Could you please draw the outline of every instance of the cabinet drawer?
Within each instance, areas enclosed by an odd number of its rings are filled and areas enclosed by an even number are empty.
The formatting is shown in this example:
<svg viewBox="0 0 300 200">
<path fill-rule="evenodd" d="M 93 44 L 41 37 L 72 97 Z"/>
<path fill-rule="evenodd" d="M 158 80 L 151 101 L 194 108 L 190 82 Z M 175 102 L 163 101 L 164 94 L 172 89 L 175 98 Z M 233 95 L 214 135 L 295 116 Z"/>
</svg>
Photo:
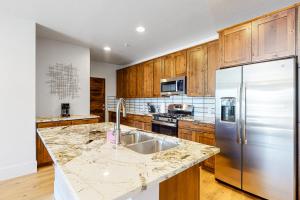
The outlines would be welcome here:
<svg viewBox="0 0 300 200">
<path fill-rule="evenodd" d="M 143 116 L 143 122 L 146 123 L 151 123 L 152 121 L 152 117 L 150 116 Z"/>
<path fill-rule="evenodd" d="M 180 120 L 178 123 L 178 127 L 184 129 L 192 129 L 192 123 L 193 122 L 189 121 Z"/>
<path fill-rule="evenodd" d="M 55 122 L 44 122 L 40 123 L 37 123 L 37 128 L 44 128 L 53 127 L 57 126 L 57 123 Z"/>
<path fill-rule="evenodd" d="M 72 125 L 89 124 L 93 123 L 97 123 L 100 121 L 97 119 L 83 119 L 81 120 L 74 120 L 72 121 Z"/>
</svg>

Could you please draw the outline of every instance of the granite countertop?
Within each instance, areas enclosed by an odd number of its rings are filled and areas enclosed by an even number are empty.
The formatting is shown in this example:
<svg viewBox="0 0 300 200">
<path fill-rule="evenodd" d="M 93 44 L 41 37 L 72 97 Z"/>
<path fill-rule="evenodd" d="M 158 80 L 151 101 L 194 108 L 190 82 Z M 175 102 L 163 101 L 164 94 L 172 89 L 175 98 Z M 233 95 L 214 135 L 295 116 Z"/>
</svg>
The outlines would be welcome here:
<svg viewBox="0 0 300 200">
<path fill-rule="evenodd" d="M 189 121 L 191 121 L 197 123 L 202 123 L 215 124 L 215 118 L 209 117 L 211 118 L 206 117 L 206 118 L 195 116 L 190 116 L 186 117 L 183 117 L 178 120 Z"/>
<path fill-rule="evenodd" d="M 148 113 L 138 112 L 134 112 L 126 111 L 127 114 L 139 115 L 146 116 L 153 116 L 155 114 L 159 114 L 157 113 Z M 115 110 L 111 109 L 107 110 L 110 112 L 117 112 Z"/>
<path fill-rule="evenodd" d="M 36 117 L 36 123 L 49 122 L 62 121 L 71 120 L 88 119 L 92 119 L 100 117 L 96 115 L 92 115 L 92 114 L 90 115 L 72 115 L 69 117 L 63 117 L 59 116 L 51 117 Z"/>
<path fill-rule="evenodd" d="M 152 154 L 139 154 L 121 145 L 117 146 L 107 141 L 107 131 L 113 130 L 115 123 L 103 123 L 58 127 L 38 129 L 38 133 L 43 141 L 55 164 L 64 174 L 68 183 L 73 189 L 79 199 L 99 200 L 100 199 L 125 199 L 136 195 L 150 187 L 159 183 L 191 167 L 220 152 L 218 148 L 173 137 L 146 132 L 143 133 L 151 136 L 157 138 L 178 143 L 178 146 L 167 150 Z M 140 131 L 127 126 L 121 125 L 122 132 L 131 131 Z"/>
</svg>

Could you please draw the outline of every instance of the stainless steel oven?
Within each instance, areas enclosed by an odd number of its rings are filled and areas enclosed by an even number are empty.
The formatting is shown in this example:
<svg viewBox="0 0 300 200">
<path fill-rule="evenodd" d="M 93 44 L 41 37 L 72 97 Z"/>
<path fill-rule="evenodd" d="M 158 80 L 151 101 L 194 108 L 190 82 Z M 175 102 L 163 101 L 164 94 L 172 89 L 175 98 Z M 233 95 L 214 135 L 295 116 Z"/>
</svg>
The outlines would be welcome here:
<svg viewBox="0 0 300 200">
<path fill-rule="evenodd" d="M 186 94 L 186 78 L 185 76 L 181 76 L 181 77 L 172 78 L 168 79 L 161 79 L 161 96 L 162 96 L 181 95 Z"/>
<path fill-rule="evenodd" d="M 160 121 L 152 120 L 152 130 L 153 132 L 167 135 L 171 136 L 178 137 L 178 133 L 177 129 L 178 131 L 177 125 L 176 123 L 172 123 L 164 122 Z"/>
</svg>

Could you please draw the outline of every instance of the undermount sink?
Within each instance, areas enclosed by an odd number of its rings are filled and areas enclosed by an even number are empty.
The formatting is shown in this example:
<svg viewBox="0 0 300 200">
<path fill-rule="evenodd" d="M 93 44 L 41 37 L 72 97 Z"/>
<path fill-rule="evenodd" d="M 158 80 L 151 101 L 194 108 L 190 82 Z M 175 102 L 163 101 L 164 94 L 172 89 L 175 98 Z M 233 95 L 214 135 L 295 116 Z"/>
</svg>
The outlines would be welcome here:
<svg viewBox="0 0 300 200">
<path fill-rule="evenodd" d="M 121 144 L 126 145 L 134 144 L 146 141 L 151 140 L 154 138 L 149 136 L 148 135 L 137 132 L 129 132 L 129 133 L 122 135 L 121 136 Z"/>
<path fill-rule="evenodd" d="M 147 141 L 130 145 L 129 145 L 126 147 L 138 153 L 145 154 L 150 154 L 162 151 L 178 146 L 178 144 L 173 142 L 170 142 L 159 139 L 154 139 Z"/>
</svg>

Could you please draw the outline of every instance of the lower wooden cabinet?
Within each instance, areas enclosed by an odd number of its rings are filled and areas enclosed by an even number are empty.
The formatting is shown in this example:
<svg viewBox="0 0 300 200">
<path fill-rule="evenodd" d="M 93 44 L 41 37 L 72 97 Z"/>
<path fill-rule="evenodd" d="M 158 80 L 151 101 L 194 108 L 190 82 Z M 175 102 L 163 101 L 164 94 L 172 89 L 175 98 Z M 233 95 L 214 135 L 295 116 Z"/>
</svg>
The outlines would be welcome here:
<svg viewBox="0 0 300 200">
<path fill-rule="evenodd" d="M 120 123 L 124 125 L 133 127 L 144 130 L 148 131 L 152 131 L 152 125 L 151 120 L 152 122 L 152 118 L 151 116 L 137 115 L 131 114 L 127 114 L 126 117 L 120 116 Z M 111 111 L 109 113 L 109 121 L 115 123 L 116 121 L 116 113 Z"/>
<path fill-rule="evenodd" d="M 215 146 L 215 126 L 212 124 L 202 123 L 198 123 L 187 121 L 179 121 L 179 127 L 178 134 L 179 138 L 188 140 L 204 144 Z M 214 156 L 202 162 L 202 167 L 205 169 L 213 172 L 215 167 L 215 158 Z"/>
<path fill-rule="evenodd" d="M 159 199 L 162 200 L 199 200 L 200 198 L 200 165 L 196 165 L 180 173 L 175 176 L 160 183 L 159 190 Z"/>
<path fill-rule="evenodd" d="M 85 119 L 71 120 L 67 120 L 51 122 L 45 122 L 37 123 L 36 126 L 38 128 L 45 128 L 61 126 L 77 125 L 84 124 L 98 123 L 99 122 L 99 118 L 94 118 L 90 119 Z M 39 167 L 50 165 L 52 164 L 52 160 L 50 155 L 49 154 L 40 137 L 37 133 L 36 136 L 36 156 L 38 168 Z"/>
</svg>

